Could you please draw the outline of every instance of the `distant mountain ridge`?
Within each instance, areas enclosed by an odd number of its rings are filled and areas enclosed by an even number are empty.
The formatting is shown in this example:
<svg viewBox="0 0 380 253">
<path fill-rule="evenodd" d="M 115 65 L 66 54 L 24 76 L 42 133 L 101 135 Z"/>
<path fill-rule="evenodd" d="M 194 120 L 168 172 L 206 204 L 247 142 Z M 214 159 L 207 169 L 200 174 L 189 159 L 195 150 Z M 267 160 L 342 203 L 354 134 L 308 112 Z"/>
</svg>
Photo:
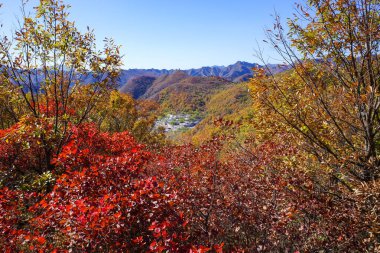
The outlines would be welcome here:
<svg viewBox="0 0 380 253">
<path fill-rule="evenodd" d="M 194 68 L 186 70 L 181 70 L 190 76 L 199 77 L 209 77 L 214 76 L 223 78 L 229 81 L 236 82 L 246 81 L 253 76 L 252 68 L 258 67 L 262 66 L 256 63 L 250 63 L 242 61 L 239 61 L 233 64 L 226 66 L 214 66 L 208 67 Z M 173 69 L 169 70 L 165 69 L 129 69 L 127 70 L 122 70 L 120 74 L 120 85 L 121 87 L 127 83 L 131 79 L 142 76 L 155 77 L 172 74 L 179 69 Z M 284 65 L 276 64 L 270 64 L 269 67 L 274 73 L 282 72 L 283 71 L 289 69 L 289 67 Z"/>
<path fill-rule="evenodd" d="M 176 82 L 186 77 L 217 77 L 235 83 L 247 81 L 253 76 L 253 68 L 262 67 L 262 66 L 256 63 L 250 63 L 242 61 L 239 61 L 234 64 L 226 66 L 215 66 L 187 69 L 189 70 L 169 69 L 171 70 L 163 69 L 126 69 L 121 70 L 117 83 L 120 91 L 132 94 L 135 98 L 139 98 L 149 90 L 150 86 L 158 86 L 152 84 L 155 82 L 166 83 L 165 79 Z M 92 73 L 90 72 L 83 76 L 78 74 L 74 75 L 77 80 L 84 84 L 92 83 L 97 81 Z M 289 66 L 277 64 L 270 64 L 267 66 L 273 74 L 275 74 L 289 69 Z M 36 86 L 43 80 L 43 77 L 37 70 L 32 71 L 33 80 L 37 80 Z M 169 83 L 167 84 L 161 84 L 162 87 L 170 85 L 173 83 Z M 181 74 L 175 73 L 180 71 Z M 25 88 L 27 92 L 28 87 Z M 176 77 L 179 80 L 175 80 Z"/>
</svg>

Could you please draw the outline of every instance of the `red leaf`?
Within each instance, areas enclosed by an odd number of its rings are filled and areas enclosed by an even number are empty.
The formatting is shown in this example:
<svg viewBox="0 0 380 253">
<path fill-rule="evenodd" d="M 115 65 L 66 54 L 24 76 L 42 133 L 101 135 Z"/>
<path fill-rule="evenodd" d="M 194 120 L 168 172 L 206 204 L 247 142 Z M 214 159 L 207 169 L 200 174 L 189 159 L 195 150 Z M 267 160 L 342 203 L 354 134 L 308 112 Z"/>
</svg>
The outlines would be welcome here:
<svg viewBox="0 0 380 253">
<path fill-rule="evenodd" d="M 154 240 L 150 245 L 150 247 L 149 245 L 150 250 L 154 250 L 156 248 L 157 244 L 156 240 L 155 242 Z"/>
<path fill-rule="evenodd" d="M 44 237 L 38 237 L 37 239 L 38 243 L 43 244 L 47 241 L 46 240 Z"/>
<path fill-rule="evenodd" d="M 143 238 L 144 237 L 140 236 L 135 238 L 131 241 L 136 244 L 141 244 L 143 242 Z"/>
<path fill-rule="evenodd" d="M 217 253 L 223 253 L 223 249 L 224 243 L 223 241 L 222 243 L 218 245 L 214 245 L 214 249 L 216 252 Z"/>
</svg>

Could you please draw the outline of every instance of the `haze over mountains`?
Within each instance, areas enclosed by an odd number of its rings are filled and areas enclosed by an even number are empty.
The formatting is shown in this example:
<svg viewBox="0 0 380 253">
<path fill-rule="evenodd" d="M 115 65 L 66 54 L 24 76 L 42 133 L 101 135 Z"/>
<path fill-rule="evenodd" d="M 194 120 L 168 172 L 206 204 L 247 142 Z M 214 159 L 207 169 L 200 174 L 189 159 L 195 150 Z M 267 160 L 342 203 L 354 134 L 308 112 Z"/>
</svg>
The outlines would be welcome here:
<svg viewBox="0 0 380 253">
<path fill-rule="evenodd" d="M 196 69 L 180 70 L 136 69 L 122 70 L 120 76 L 120 91 L 130 93 L 135 98 L 157 98 L 157 94 L 170 86 L 177 86 L 181 83 L 184 87 L 184 83 L 196 85 L 215 83 L 225 84 L 231 82 L 236 83 L 246 81 L 253 76 L 253 68 L 261 66 L 258 64 L 239 61 L 234 64 L 227 66 L 218 66 L 204 67 Z M 278 73 L 288 69 L 289 67 L 277 64 L 272 64 L 268 66 L 273 73 Z M 199 77 L 195 79 L 190 77 Z"/>
</svg>

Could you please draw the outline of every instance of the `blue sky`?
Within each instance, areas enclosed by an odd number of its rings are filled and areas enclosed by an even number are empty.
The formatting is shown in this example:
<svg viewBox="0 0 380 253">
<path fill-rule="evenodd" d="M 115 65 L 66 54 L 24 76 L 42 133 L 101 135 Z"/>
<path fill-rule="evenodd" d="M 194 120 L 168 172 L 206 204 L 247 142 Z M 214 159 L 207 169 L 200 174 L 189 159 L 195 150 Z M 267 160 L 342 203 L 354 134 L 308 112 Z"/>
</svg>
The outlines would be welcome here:
<svg viewBox="0 0 380 253">
<path fill-rule="evenodd" d="M 261 41 L 266 38 L 264 31 L 266 27 L 271 27 L 273 23 L 273 14 L 275 10 L 281 15 L 283 21 L 292 16 L 295 0 L 67 0 L 63 2 L 72 5 L 70 19 L 75 20 L 78 28 L 85 29 L 87 25 L 94 29 L 100 45 L 103 37 L 113 37 L 117 43 L 122 45 L 122 51 L 124 55 L 124 68 L 156 68 L 183 69 L 217 65 L 229 65 L 239 60 L 251 62 L 259 61 L 253 55 L 258 42 L 265 49 L 264 53 L 269 57 L 274 57 L 273 52 Z M 17 23 L 15 18 L 19 13 L 20 0 L 2 0 L 4 7 L 0 12 L 0 19 L 6 29 L 14 28 Z M 38 0 L 31 0 L 32 5 Z M 274 58 L 270 61 L 275 62 Z"/>
</svg>

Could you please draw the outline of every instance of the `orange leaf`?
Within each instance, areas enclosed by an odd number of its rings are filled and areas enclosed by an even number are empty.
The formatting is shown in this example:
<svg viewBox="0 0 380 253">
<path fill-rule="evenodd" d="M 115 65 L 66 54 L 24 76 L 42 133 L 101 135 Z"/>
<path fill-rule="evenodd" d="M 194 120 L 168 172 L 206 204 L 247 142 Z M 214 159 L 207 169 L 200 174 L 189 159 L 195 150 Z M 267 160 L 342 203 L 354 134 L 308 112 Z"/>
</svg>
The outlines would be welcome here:
<svg viewBox="0 0 380 253">
<path fill-rule="evenodd" d="M 47 241 L 46 240 L 44 237 L 38 237 L 37 239 L 38 243 L 43 244 Z"/>
<path fill-rule="evenodd" d="M 224 243 L 222 243 L 218 245 L 214 245 L 214 249 L 216 252 L 217 253 L 223 253 L 223 249 Z"/>
<path fill-rule="evenodd" d="M 115 213 L 114 216 L 114 217 L 118 219 L 119 218 L 121 217 L 121 212 L 117 212 L 119 213 Z"/>
</svg>

